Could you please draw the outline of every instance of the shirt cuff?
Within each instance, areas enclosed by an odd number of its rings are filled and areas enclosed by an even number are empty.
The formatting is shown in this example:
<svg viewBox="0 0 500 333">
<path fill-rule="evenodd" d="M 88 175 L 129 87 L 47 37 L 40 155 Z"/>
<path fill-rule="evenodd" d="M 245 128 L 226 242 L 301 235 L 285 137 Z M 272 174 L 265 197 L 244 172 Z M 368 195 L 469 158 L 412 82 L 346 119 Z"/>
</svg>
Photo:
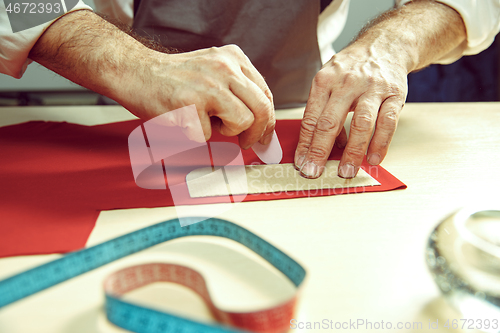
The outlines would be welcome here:
<svg viewBox="0 0 500 333">
<path fill-rule="evenodd" d="M 494 40 L 495 36 L 500 30 L 500 1 L 496 0 L 435 0 L 456 10 L 461 15 L 466 27 L 467 37 L 467 46 L 463 52 L 460 50 L 462 46 L 458 47 L 434 63 L 448 64 L 457 60 L 463 55 L 470 55 L 477 54 L 489 47 Z M 396 5 L 401 6 L 412 0 L 398 0 Z"/>
<path fill-rule="evenodd" d="M 0 73 L 6 74 L 15 78 L 21 78 L 31 61 L 28 57 L 30 51 L 39 38 L 49 26 L 61 16 L 57 17 L 50 21 L 28 29 L 13 33 L 8 16 L 6 11 L 4 2 L 0 0 Z M 79 10 L 91 10 L 93 9 L 85 4 L 80 0 L 77 4 L 65 14 Z"/>
</svg>

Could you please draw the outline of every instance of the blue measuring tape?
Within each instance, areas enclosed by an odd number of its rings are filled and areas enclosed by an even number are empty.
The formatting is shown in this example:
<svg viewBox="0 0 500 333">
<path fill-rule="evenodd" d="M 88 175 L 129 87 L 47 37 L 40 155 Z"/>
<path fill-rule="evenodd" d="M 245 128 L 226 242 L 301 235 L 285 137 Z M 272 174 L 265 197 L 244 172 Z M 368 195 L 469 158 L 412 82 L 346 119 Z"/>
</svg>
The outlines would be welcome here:
<svg viewBox="0 0 500 333">
<path fill-rule="evenodd" d="M 279 270 L 298 288 L 303 281 L 306 273 L 303 267 L 284 253 L 255 234 L 233 223 L 221 219 L 211 218 L 204 221 L 183 227 L 179 226 L 179 219 L 174 219 L 156 224 L 113 239 L 89 248 L 67 254 L 61 258 L 15 275 L 0 281 L 0 309 L 5 306 L 70 279 L 119 259 L 164 242 L 182 237 L 202 235 L 224 237 L 235 241 L 252 250 Z M 219 325 L 213 325 L 197 322 L 126 302 L 109 294 L 106 297 L 106 312 L 109 320 L 120 327 L 131 331 L 143 333 L 166 332 L 184 333 L 201 332 L 242 332 L 239 330 Z"/>
</svg>

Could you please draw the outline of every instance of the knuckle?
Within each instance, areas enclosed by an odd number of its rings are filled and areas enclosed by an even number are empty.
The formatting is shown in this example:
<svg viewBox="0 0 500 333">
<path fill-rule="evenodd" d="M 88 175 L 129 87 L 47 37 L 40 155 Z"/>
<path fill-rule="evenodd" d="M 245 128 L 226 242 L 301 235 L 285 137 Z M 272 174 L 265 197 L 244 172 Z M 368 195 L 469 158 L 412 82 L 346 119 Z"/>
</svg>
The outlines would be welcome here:
<svg viewBox="0 0 500 333">
<path fill-rule="evenodd" d="M 315 75 L 313 81 L 313 85 L 316 87 L 323 88 L 327 86 L 331 81 L 330 76 L 324 69 L 322 69 Z"/>
<path fill-rule="evenodd" d="M 344 154 L 347 158 L 348 161 L 358 161 L 363 159 L 366 152 L 366 151 L 367 150 L 362 147 L 356 147 L 350 146 L 352 147 L 346 147 Z"/>
<path fill-rule="evenodd" d="M 236 108 L 235 113 L 231 118 L 231 127 L 232 127 L 239 130 L 245 130 L 249 128 L 254 122 L 254 116 L 250 110 L 243 106 L 241 106 Z"/>
<path fill-rule="evenodd" d="M 272 105 L 270 101 L 264 93 L 260 94 L 257 95 L 259 95 L 256 99 L 254 103 L 252 103 L 251 111 L 255 116 L 256 118 L 263 119 L 268 119 L 275 116 L 274 115 Z"/>
<path fill-rule="evenodd" d="M 243 52 L 240 47 L 235 44 L 229 44 L 222 47 L 220 48 L 223 49 L 225 51 L 234 55 L 241 55 Z"/>
<path fill-rule="evenodd" d="M 254 121 L 254 117 L 248 112 L 243 112 L 243 114 L 240 121 L 239 122 L 240 126 L 239 127 L 243 130 L 245 130 L 251 127 Z"/>
<path fill-rule="evenodd" d="M 273 103 L 273 95 L 271 91 L 268 87 L 267 84 L 264 90 L 264 92 L 266 96 L 269 100 L 271 103 L 272 105 Z"/>
<path fill-rule="evenodd" d="M 244 115 L 239 115 L 241 116 L 237 117 L 236 121 L 233 121 L 223 120 L 224 126 L 221 127 L 225 130 L 224 131 L 223 135 L 231 136 L 236 135 L 248 129 L 252 124 L 252 122 L 250 118 Z"/>
<path fill-rule="evenodd" d="M 212 98 L 217 99 L 222 95 L 226 94 L 227 93 L 220 83 L 215 80 L 205 80 L 204 85 L 204 91 L 206 95 L 211 97 Z"/>
<path fill-rule="evenodd" d="M 199 79 L 202 84 L 203 88 L 211 90 L 216 89 L 220 89 L 220 82 L 217 80 L 213 78 L 208 77 L 204 77 Z"/>
<path fill-rule="evenodd" d="M 383 130 L 389 131 L 393 131 L 395 130 L 397 126 L 398 116 L 398 112 L 393 108 L 392 108 L 386 112 L 379 117 L 379 121 L 378 127 Z"/>
<path fill-rule="evenodd" d="M 316 125 L 316 129 L 317 131 L 329 133 L 334 132 L 336 133 L 340 123 L 336 118 L 332 117 L 321 116 L 318 120 Z"/>
<path fill-rule="evenodd" d="M 365 73 L 364 78 L 365 82 L 369 85 L 379 84 L 380 82 L 381 81 L 374 77 L 375 76 L 371 73 Z"/>
<path fill-rule="evenodd" d="M 406 98 L 406 94 L 407 90 L 403 85 L 395 83 L 396 82 L 387 82 L 386 80 L 384 89 L 387 93 L 390 98 L 397 99 L 403 99 L 403 102 Z M 398 103 L 401 104 L 403 103 Z"/>
<path fill-rule="evenodd" d="M 330 153 L 327 148 L 323 146 L 319 146 L 315 145 L 310 147 L 308 153 L 309 157 L 314 160 L 321 160 L 326 158 Z"/>
<path fill-rule="evenodd" d="M 299 142 L 297 145 L 295 155 L 298 156 L 305 155 L 308 153 L 310 145 L 308 142 L 299 141 Z"/>
<path fill-rule="evenodd" d="M 371 130 L 373 128 L 374 120 L 375 122 L 374 116 L 372 113 L 364 111 L 365 112 L 359 112 L 354 114 L 353 117 L 351 124 L 351 129 L 355 131 L 364 132 Z"/>
<path fill-rule="evenodd" d="M 271 102 L 264 92 L 260 93 L 259 91 L 259 97 L 258 102 L 259 108 L 263 113 L 268 114 L 272 113 L 273 110 Z"/>
<path fill-rule="evenodd" d="M 392 85 L 390 88 L 391 93 L 396 96 L 402 96 L 406 95 L 405 89 L 399 85 Z"/>
<path fill-rule="evenodd" d="M 229 62 L 225 57 L 219 56 L 215 56 L 211 61 L 212 65 L 216 71 L 225 73 L 229 73 L 232 72 L 230 63 Z"/>
<path fill-rule="evenodd" d="M 305 116 L 302 121 L 301 124 L 301 128 L 304 133 L 308 135 L 312 135 L 316 126 L 316 121 L 314 118 L 308 117 Z"/>
<path fill-rule="evenodd" d="M 357 71 L 349 69 L 342 72 L 342 86 L 353 86 L 358 85 L 361 81 L 365 87 L 368 82 L 368 80 L 366 77 L 362 78 L 360 74 Z"/>
</svg>

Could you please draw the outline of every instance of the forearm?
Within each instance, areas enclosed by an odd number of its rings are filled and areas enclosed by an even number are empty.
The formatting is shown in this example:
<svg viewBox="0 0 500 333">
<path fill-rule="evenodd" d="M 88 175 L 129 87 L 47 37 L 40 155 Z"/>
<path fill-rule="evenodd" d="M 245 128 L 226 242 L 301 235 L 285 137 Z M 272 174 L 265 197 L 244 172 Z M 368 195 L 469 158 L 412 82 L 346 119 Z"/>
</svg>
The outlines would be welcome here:
<svg viewBox="0 0 500 333">
<path fill-rule="evenodd" d="M 374 56 L 391 58 L 391 62 L 395 61 L 406 69 L 408 73 L 425 67 L 444 56 L 457 47 L 465 49 L 467 36 L 465 26 L 460 15 L 453 9 L 443 4 L 429 0 L 413 1 L 402 7 L 386 13 L 375 20 L 361 32 L 355 42 L 350 45 L 351 49 L 367 48 Z"/>
<path fill-rule="evenodd" d="M 92 12 L 86 10 L 82 10 L 65 15 L 51 25 L 39 39 L 31 51 L 29 58 L 78 84 L 114 99 L 118 100 L 122 99 L 131 73 L 137 76 L 141 76 L 141 68 L 148 68 L 148 66 L 141 66 L 137 64 L 157 61 L 157 52 L 149 49 L 113 25 Z"/>
<path fill-rule="evenodd" d="M 92 12 L 82 10 L 65 15 L 51 25 L 40 38 L 31 51 L 30 58 L 76 83 L 113 99 L 137 116 L 146 120 L 176 109 L 195 104 L 206 140 L 211 136 L 211 115 L 218 118 L 216 130 L 225 135 L 239 135 L 240 143 L 243 148 L 248 148 L 258 141 L 265 144 L 271 140 L 275 122 L 271 94 L 263 78 L 253 66 L 250 61 L 236 45 L 175 54 L 166 54 L 163 47 L 149 43 L 146 46 L 131 36 Z M 177 125 L 169 122 L 169 126 Z"/>
</svg>

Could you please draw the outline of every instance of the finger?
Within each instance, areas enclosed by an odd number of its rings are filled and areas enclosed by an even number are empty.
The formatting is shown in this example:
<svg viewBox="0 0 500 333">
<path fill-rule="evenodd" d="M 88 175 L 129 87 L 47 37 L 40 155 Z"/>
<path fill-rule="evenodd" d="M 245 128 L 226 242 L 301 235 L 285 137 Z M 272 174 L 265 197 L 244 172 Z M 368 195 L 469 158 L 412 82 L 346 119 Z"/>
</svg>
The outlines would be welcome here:
<svg viewBox="0 0 500 333">
<path fill-rule="evenodd" d="M 331 93 L 328 90 L 317 87 L 313 84 L 306 106 L 301 124 L 301 127 L 299 135 L 299 139 L 295 153 L 294 160 L 295 169 L 299 170 L 303 165 L 311 144 L 318 119 L 325 108 L 328 102 Z"/>
<path fill-rule="evenodd" d="M 204 110 L 204 108 L 197 107 L 194 105 L 187 106 L 170 111 L 164 113 L 151 119 L 150 121 L 159 125 L 173 127 L 180 127 L 185 135 L 191 140 L 199 142 L 206 142 L 211 136 L 211 125 L 210 118 Z"/>
<path fill-rule="evenodd" d="M 396 130 L 400 113 L 404 104 L 401 99 L 394 96 L 389 98 L 384 101 L 380 109 L 376 123 L 376 128 L 368 150 L 368 162 L 372 165 L 379 165 L 385 157 L 386 155 L 393 136 Z"/>
<path fill-rule="evenodd" d="M 271 111 L 271 115 L 268 119 L 264 132 L 260 138 L 259 142 L 263 144 L 269 144 L 272 139 L 273 134 L 275 126 L 275 120 L 273 95 L 266 82 L 263 76 L 259 72 L 253 65 L 248 57 L 238 48 L 239 52 L 238 53 L 243 62 L 240 68 L 243 74 L 259 88 L 269 100 L 272 109 Z M 251 141 L 251 139 L 247 139 Z"/>
<path fill-rule="evenodd" d="M 269 118 L 268 122 L 264 131 L 264 133 L 259 141 L 262 144 L 266 145 L 270 143 L 273 137 L 276 121 L 275 117 L 275 113 L 273 112 L 271 117 Z"/>
<path fill-rule="evenodd" d="M 231 49 L 232 52 L 237 55 L 242 62 L 240 67 L 244 75 L 257 85 L 270 101 L 272 105 L 274 105 L 273 100 L 273 96 L 264 78 L 255 67 L 252 63 L 250 59 L 246 55 L 240 48 L 236 46 L 236 47 Z M 233 45 L 228 45 L 229 47 Z"/>
<path fill-rule="evenodd" d="M 237 45 L 227 45 L 217 49 L 230 56 L 237 61 L 232 62 L 237 65 L 233 72 L 229 86 L 231 90 L 251 111 L 254 115 L 255 122 L 248 130 L 241 134 L 239 138 L 241 147 L 248 150 L 255 142 L 259 141 L 264 144 L 270 143 L 275 124 L 273 100 L 272 95 L 263 77 L 255 68 L 249 59 Z"/>
<path fill-rule="evenodd" d="M 190 113 L 192 112 L 184 112 L 184 115 L 182 116 L 180 125 L 183 129 L 183 133 L 191 140 L 198 142 L 205 142 L 209 140 L 211 136 L 211 122 L 207 112 L 203 109 L 199 110 L 201 111 Z M 195 109 L 198 110 L 198 108 Z"/>
<path fill-rule="evenodd" d="M 203 132 L 205 138 L 205 142 L 209 140 L 212 134 L 212 129 L 211 122 L 209 114 L 204 108 L 200 111 L 197 107 L 199 119 Z"/>
<path fill-rule="evenodd" d="M 339 100 L 331 97 L 324 110 L 317 120 L 314 130 L 312 140 L 303 163 L 300 170 L 302 176 L 308 178 L 318 178 L 322 173 L 327 160 L 337 136 L 341 133 L 349 108 L 352 103 L 350 98 L 346 99 L 344 98 Z"/>
<path fill-rule="evenodd" d="M 353 178 L 357 173 L 366 153 L 375 124 L 377 115 L 381 104 L 381 99 L 377 96 L 361 96 L 356 106 L 351 123 L 350 129 L 350 133 L 348 141 L 339 165 L 338 175 L 343 178 Z"/>
<path fill-rule="evenodd" d="M 346 145 L 348 140 L 346 131 L 344 126 L 343 126 L 340 133 L 337 137 L 335 141 L 336 146 L 341 149 L 345 148 Z"/>
<path fill-rule="evenodd" d="M 238 98 L 242 101 L 253 114 L 254 120 L 250 127 L 240 134 L 239 138 L 240 146 L 244 149 L 248 149 L 256 142 L 262 139 L 272 139 L 267 137 L 274 131 L 275 123 L 274 109 L 270 101 L 267 97 L 257 85 L 245 76 L 242 73 L 241 77 L 233 79 L 230 84 L 230 89 L 234 94 Z"/>
<path fill-rule="evenodd" d="M 220 91 L 211 102 L 211 111 L 209 115 L 217 116 L 221 121 L 218 128 L 215 129 L 224 136 L 234 136 L 238 135 L 249 128 L 253 124 L 254 120 L 253 114 L 243 102 L 232 93 L 229 91 Z"/>
<path fill-rule="evenodd" d="M 247 65 L 245 66 L 241 66 L 241 69 L 245 76 L 247 77 L 258 86 L 265 95 L 269 100 L 272 105 L 273 103 L 273 96 L 271 91 L 268 86 L 263 77 L 251 63 L 249 59 L 247 57 Z"/>
</svg>

